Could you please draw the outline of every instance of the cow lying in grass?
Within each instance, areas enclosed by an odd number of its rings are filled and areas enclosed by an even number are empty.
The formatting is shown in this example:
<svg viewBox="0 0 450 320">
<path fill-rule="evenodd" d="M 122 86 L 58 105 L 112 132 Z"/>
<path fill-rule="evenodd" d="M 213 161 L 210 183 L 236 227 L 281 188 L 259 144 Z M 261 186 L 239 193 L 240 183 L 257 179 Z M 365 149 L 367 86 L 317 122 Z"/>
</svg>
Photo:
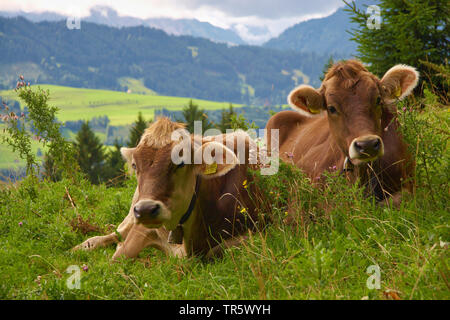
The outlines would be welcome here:
<svg viewBox="0 0 450 320">
<path fill-rule="evenodd" d="M 121 148 L 122 154 L 137 175 L 138 184 L 128 215 L 115 232 L 108 235 L 90 238 L 74 249 L 90 249 L 124 241 L 119 244 L 113 259 L 122 255 L 135 258 L 142 249 L 149 246 L 158 248 L 171 255 L 184 256 L 198 255 L 210 257 L 220 255 L 222 248 L 234 245 L 241 241 L 241 236 L 249 229 L 254 229 L 260 219 L 255 208 L 255 203 L 250 197 L 254 187 L 250 182 L 251 178 L 247 172 L 250 165 L 248 160 L 257 144 L 243 131 L 230 134 L 204 138 L 191 136 L 181 141 L 172 141 L 172 134 L 177 130 L 182 129 L 183 125 L 172 122 L 167 118 L 160 118 L 146 130 L 136 148 Z M 181 149 L 182 160 L 175 164 L 171 154 L 179 154 Z M 173 230 L 171 242 L 168 230 Z M 238 150 L 238 146 L 244 146 L 243 151 Z M 232 140 L 232 149 L 227 147 Z M 182 245 L 169 242 L 182 243 Z"/>
<path fill-rule="evenodd" d="M 413 166 L 405 144 L 398 129 L 395 102 L 402 99 L 411 93 L 418 81 L 418 74 L 414 68 L 403 65 L 398 65 L 388 70 L 381 80 L 372 74 L 357 60 L 349 60 L 345 62 L 340 62 L 331 67 L 319 89 L 315 89 L 307 85 L 301 85 L 293 90 L 288 97 L 288 102 L 295 111 L 283 111 L 276 114 L 269 119 L 266 130 L 279 129 L 279 140 L 280 156 L 284 161 L 294 164 L 305 171 L 313 181 L 319 180 L 324 171 L 332 169 L 346 171 L 350 180 L 354 181 L 358 178 L 380 202 L 392 197 L 395 206 L 400 203 L 401 188 L 411 189 L 411 174 Z M 273 144 L 268 136 L 268 145 Z"/>
</svg>

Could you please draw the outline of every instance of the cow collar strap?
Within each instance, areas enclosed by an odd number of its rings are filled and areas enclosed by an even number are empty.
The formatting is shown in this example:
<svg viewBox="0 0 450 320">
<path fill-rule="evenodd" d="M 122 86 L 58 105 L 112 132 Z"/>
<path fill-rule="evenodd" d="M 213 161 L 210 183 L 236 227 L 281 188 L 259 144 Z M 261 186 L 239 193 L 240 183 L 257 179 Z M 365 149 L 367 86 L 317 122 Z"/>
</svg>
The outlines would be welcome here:
<svg viewBox="0 0 450 320">
<path fill-rule="evenodd" d="M 176 228 L 172 231 L 170 231 L 169 235 L 168 242 L 174 244 L 182 244 L 183 236 L 183 229 L 182 225 L 188 220 L 194 209 L 197 198 L 200 185 L 200 180 L 201 182 L 200 176 L 197 176 L 196 181 L 195 190 L 190 202 L 189 206 L 187 210 L 183 216 L 181 218 Z"/>
</svg>

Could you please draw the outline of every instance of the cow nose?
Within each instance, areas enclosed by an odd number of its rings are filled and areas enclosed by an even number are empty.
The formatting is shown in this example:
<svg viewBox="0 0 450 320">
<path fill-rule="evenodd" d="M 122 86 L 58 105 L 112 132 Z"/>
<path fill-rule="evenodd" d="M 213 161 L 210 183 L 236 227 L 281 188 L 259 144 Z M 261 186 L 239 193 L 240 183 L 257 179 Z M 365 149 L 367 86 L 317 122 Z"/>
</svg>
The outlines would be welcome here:
<svg viewBox="0 0 450 320">
<path fill-rule="evenodd" d="M 145 216 L 154 217 L 158 214 L 160 209 L 160 205 L 151 201 L 140 201 L 139 203 L 134 206 L 134 213 L 135 217 L 139 219 L 140 218 Z"/>
<path fill-rule="evenodd" d="M 355 148 L 358 153 L 372 157 L 378 155 L 379 152 L 381 147 L 381 139 L 379 138 L 374 138 L 374 139 L 359 141 L 355 141 Z"/>
</svg>

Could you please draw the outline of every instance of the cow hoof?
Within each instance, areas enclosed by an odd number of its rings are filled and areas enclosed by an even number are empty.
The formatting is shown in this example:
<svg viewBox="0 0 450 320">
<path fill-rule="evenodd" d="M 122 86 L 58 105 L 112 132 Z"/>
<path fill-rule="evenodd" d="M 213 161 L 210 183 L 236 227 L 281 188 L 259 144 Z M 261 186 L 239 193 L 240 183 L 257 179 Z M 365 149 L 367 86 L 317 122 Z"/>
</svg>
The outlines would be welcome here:
<svg viewBox="0 0 450 320">
<path fill-rule="evenodd" d="M 97 246 L 97 241 L 99 237 L 93 237 L 76 246 L 72 249 L 72 251 L 76 251 L 80 250 L 89 251 L 95 249 Z"/>
</svg>

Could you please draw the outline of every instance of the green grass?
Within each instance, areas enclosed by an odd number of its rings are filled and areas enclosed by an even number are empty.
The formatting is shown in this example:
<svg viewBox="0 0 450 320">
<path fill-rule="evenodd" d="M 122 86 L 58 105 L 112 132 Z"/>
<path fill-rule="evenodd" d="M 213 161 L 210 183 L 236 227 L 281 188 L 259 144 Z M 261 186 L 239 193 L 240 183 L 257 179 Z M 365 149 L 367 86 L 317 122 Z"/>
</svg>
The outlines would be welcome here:
<svg viewBox="0 0 450 320">
<path fill-rule="evenodd" d="M 342 191 L 330 200 L 331 207 L 325 211 L 314 205 L 310 207 L 314 221 L 298 227 L 284 225 L 279 218 L 264 231 L 254 234 L 243 246 L 227 250 L 224 258 L 208 263 L 196 258 L 180 259 L 167 257 L 156 249 L 145 249 L 136 260 L 122 260 L 116 263 L 110 261 L 115 247 L 101 248 L 91 252 L 70 252 L 71 248 L 89 237 L 105 232 L 108 224 L 118 225 L 127 213 L 135 186 L 136 180 L 132 178 L 125 187 L 113 188 L 91 185 L 83 180 L 79 185 L 67 180 L 56 183 L 41 182 L 33 187 L 30 181 L 23 181 L 20 186 L 7 186 L 0 195 L 0 299 L 363 299 L 386 299 L 384 292 L 394 290 L 401 299 L 449 299 L 448 276 L 449 249 L 443 243 L 449 240 L 448 225 L 448 213 L 444 207 L 421 200 L 427 193 L 420 193 L 405 203 L 400 210 L 379 207 L 363 197 L 357 189 L 343 186 L 336 182 L 335 188 Z M 104 230 L 85 235 L 69 225 L 78 214 Z M 81 271 L 81 289 L 70 289 L 65 285 L 70 275 L 66 270 L 70 265 L 87 266 L 88 271 Z M 365 285 L 369 276 L 366 269 L 372 265 L 379 265 L 381 272 L 381 288 L 371 290 Z M 314 192 L 304 184 L 302 201 L 310 201 Z M 67 196 L 66 188 L 77 206 L 74 210 Z M 29 191 L 34 187 L 36 195 Z"/>
<path fill-rule="evenodd" d="M 171 110 L 180 110 L 189 103 L 190 98 L 161 96 L 155 95 L 153 91 L 146 89 L 140 81 L 132 78 L 121 78 L 121 84 L 130 88 L 134 92 L 146 93 L 144 94 L 128 93 L 116 91 L 76 88 L 52 85 L 39 85 L 42 89 L 50 91 L 50 97 L 49 104 L 59 108 L 58 119 L 62 121 L 89 120 L 97 116 L 107 115 L 111 121 L 109 125 L 126 125 L 131 124 L 136 120 L 138 112 L 141 111 L 146 119 L 150 119 L 154 117 L 154 110 L 164 108 Z M 24 167 L 24 161 L 19 158 L 9 147 L 0 143 L 0 169 L 7 169 L 16 170 L 17 168 Z M 218 109 L 227 109 L 229 106 L 228 102 L 218 102 L 194 99 L 200 108 L 209 110 Z M 17 100 L 21 102 L 18 98 L 14 90 L 0 91 L 0 98 Z M 95 132 L 103 142 L 106 138 L 104 133 Z M 33 142 L 33 151 L 37 151 L 40 146 L 38 142 Z M 69 138 L 73 138 L 75 133 L 69 132 Z M 243 105 L 237 104 L 233 107 L 239 107 Z M 0 130 L 0 135 L 4 134 Z M 21 109 L 25 106 L 21 105 Z"/>
<path fill-rule="evenodd" d="M 135 120 L 139 111 L 142 112 L 145 118 L 153 118 L 154 114 L 154 110 L 165 108 L 171 110 L 180 110 L 189 103 L 190 98 L 162 96 L 154 95 L 129 93 L 107 90 L 87 89 L 66 87 L 53 85 L 38 85 L 45 90 L 50 90 L 50 97 L 49 104 L 56 106 L 61 109 L 58 113 L 58 119 L 62 121 L 85 120 L 89 120 L 97 116 L 107 115 L 111 121 L 110 125 L 124 125 L 133 123 Z M 230 103 L 226 102 L 217 102 L 197 99 L 193 99 L 201 108 L 209 110 L 218 109 L 227 109 Z M 9 99 L 14 99 L 18 100 L 16 94 L 12 89 L 7 91 L 0 91 L 0 96 Z M 240 104 L 232 105 L 240 108 Z"/>
<path fill-rule="evenodd" d="M 0 299 L 357 299 L 450 299 L 449 246 L 450 242 L 449 209 L 450 152 L 448 146 L 449 119 L 447 110 L 439 106 L 427 106 L 428 114 L 413 105 L 399 114 L 400 128 L 416 164 L 415 176 L 416 186 L 411 194 L 404 194 L 400 208 L 379 205 L 370 197 L 365 197 L 360 186 L 347 184 L 344 177 L 335 172 L 324 175 L 325 184 L 314 188 L 302 172 L 283 163 L 275 176 L 257 176 L 256 182 L 270 208 L 260 207 L 274 221 L 263 229 L 251 235 L 243 245 L 226 251 L 224 257 L 208 263 L 197 257 L 182 259 L 168 257 L 155 249 L 144 249 L 136 260 L 121 260 L 115 263 L 110 260 L 115 250 L 113 246 L 89 252 L 72 252 L 71 248 L 92 236 L 109 233 L 122 221 L 128 212 L 136 182 L 135 178 L 129 179 L 121 186 L 92 185 L 84 179 L 76 178 L 57 182 L 37 181 L 29 177 L 15 184 L 3 184 L 0 190 Z M 72 265 L 81 267 L 81 289 L 71 289 L 66 285 L 70 275 L 66 271 Z M 366 272 L 372 265 L 380 269 L 380 289 L 370 289 L 366 283 L 373 274 Z M 73 221 L 80 216 L 99 230 L 85 233 Z M 286 224 L 284 220 L 289 204 L 296 224 Z M 403 110 L 410 103 L 405 101 L 399 104 L 399 110 Z"/>
</svg>

